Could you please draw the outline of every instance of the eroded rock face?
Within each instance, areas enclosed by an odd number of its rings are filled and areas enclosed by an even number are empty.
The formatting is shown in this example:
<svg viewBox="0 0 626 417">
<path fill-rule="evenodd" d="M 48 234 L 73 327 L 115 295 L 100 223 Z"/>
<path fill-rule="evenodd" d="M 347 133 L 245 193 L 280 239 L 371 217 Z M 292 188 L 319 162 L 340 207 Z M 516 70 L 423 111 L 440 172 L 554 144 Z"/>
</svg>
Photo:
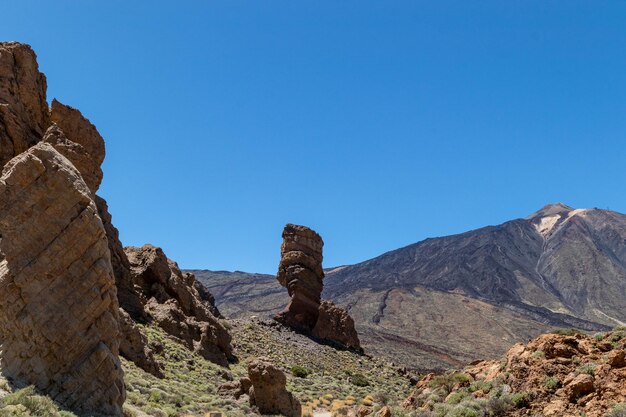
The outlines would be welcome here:
<svg viewBox="0 0 626 417">
<path fill-rule="evenodd" d="M 248 364 L 248 373 L 252 386 L 249 391 L 250 395 L 250 404 L 256 406 L 261 414 L 280 414 L 286 417 L 301 417 L 301 404 L 291 393 L 286 390 L 286 377 L 284 373 L 265 358 L 260 358 Z"/>
<path fill-rule="evenodd" d="M 284 311 L 275 316 L 275 320 L 298 331 L 308 334 L 316 338 L 347 348 L 360 350 L 360 344 L 353 320 L 345 309 L 335 306 L 332 302 L 320 300 L 323 287 L 324 272 L 322 267 L 323 255 L 323 241 L 319 234 L 305 226 L 286 224 L 283 233 L 283 243 L 281 247 L 281 258 L 277 279 L 282 286 L 286 287 L 291 298 L 290 303 Z"/>
<path fill-rule="evenodd" d="M 46 94 L 47 85 L 45 76 L 39 72 L 36 56 L 30 46 L 13 42 L 0 42 L 0 166 L 4 166 L 8 161 L 40 141 L 44 133 L 50 124 Z"/>
<path fill-rule="evenodd" d="M 155 358 L 152 350 L 149 346 L 146 336 L 140 330 L 135 322 L 125 310 L 120 308 L 119 312 L 120 316 L 120 329 L 121 333 L 120 352 L 122 356 L 136 364 L 139 367 L 149 373 L 159 378 L 164 378 L 162 367 Z"/>
<path fill-rule="evenodd" d="M 337 343 L 342 346 L 351 349 L 357 350 L 361 349 L 359 338 L 355 328 L 354 321 L 347 311 L 339 307 L 335 306 L 331 301 L 322 300 L 319 310 L 319 316 L 316 324 L 312 332 L 312 336 Z"/>
<path fill-rule="evenodd" d="M 32 384 L 68 408 L 81 412 L 95 412 L 118 416 L 122 415 L 121 407 L 125 398 L 123 374 L 118 357 L 120 332 L 116 291 L 105 232 L 89 189 L 72 163 L 47 143 L 40 143 L 5 164 L 0 181 L 0 326 L 2 373 L 16 383 Z"/>
<path fill-rule="evenodd" d="M 168 259 L 160 248 L 148 244 L 140 248 L 130 247 L 124 248 L 131 266 L 132 277 L 135 285 L 138 289 L 146 310 L 158 325 L 171 335 L 177 337 L 189 348 L 197 352 L 205 358 L 215 363 L 226 366 L 229 360 L 233 358 L 230 335 L 213 314 L 207 300 L 202 297 L 196 288 L 195 276 L 190 273 L 182 273 L 175 262 Z"/>
<path fill-rule="evenodd" d="M 283 236 L 283 243 L 281 249 L 281 259 L 277 279 L 283 287 L 287 287 L 291 300 L 285 311 L 276 316 L 276 320 L 292 328 L 307 332 L 312 332 L 318 319 L 324 275 L 322 267 L 322 257 L 323 240 L 317 233 L 305 226 L 289 224 L 284 227 Z"/>
</svg>

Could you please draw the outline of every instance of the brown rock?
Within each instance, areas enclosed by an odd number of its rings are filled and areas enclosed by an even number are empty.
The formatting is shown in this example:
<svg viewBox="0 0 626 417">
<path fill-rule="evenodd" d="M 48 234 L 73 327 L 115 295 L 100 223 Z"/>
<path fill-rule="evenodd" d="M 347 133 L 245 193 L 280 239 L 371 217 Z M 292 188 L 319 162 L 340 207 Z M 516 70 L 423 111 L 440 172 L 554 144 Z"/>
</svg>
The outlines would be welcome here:
<svg viewBox="0 0 626 417">
<path fill-rule="evenodd" d="M 365 417 L 373 413 L 373 409 L 364 405 L 362 405 L 358 407 L 356 411 L 356 416 L 359 417 Z"/>
<path fill-rule="evenodd" d="M 376 417 L 391 417 L 391 411 L 389 407 L 387 406 L 383 406 L 378 412 L 376 415 Z"/>
<path fill-rule="evenodd" d="M 2 339 L 1 372 L 15 383 L 32 384 L 65 406 L 81 413 L 94 412 L 117 416 L 122 416 L 121 406 L 125 398 L 123 374 L 118 357 L 120 332 L 115 284 L 104 229 L 90 191 L 75 167 L 49 144 L 40 143 L 13 159 L 4 167 L 0 181 L 0 299 L 0 335 Z"/>
<path fill-rule="evenodd" d="M 137 366 L 158 378 L 164 378 L 162 367 L 155 358 L 153 353 L 148 344 L 147 338 L 141 332 L 137 325 L 126 311 L 120 308 L 120 328 L 121 332 L 120 353 L 122 356 L 136 364 Z"/>
<path fill-rule="evenodd" d="M 229 396 L 238 399 L 244 395 L 248 395 L 251 387 L 252 387 L 252 383 L 250 379 L 246 377 L 236 381 L 230 381 L 223 384 L 218 388 L 218 394 L 225 396 Z"/>
<path fill-rule="evenodd" d="M 612 367 L 617 368 L 621 368 L 626 366 L 626 351 L 622 350 L 613 350 L 607 354 L 607 363 Z"/>
<path fill-rule="evenodd" d="M 177 337 L 190 349 L 195 351 L 208 360 L 226 367 L 232 357 L 231 337 L 227 331 L 206 305 L 206 301 L 198 292 L 195 276 L 190 273 L 182 273 L 174 261 L 169 261 L 161 249 L 150 245 L 146 245 L 141 248 L 131 247 L 124 248 L 130 264 L 134 285 L 140 292 L 140 296 L 145 304 L 145 309 L 153 318 L 158 325 L 171 335 Z"/>
<path fill-rule="evenodd" d="M 30 46 L 12 42 L 0 42 L 0 167 L 5 165 L 9 160 L 23 152 L 41 140 L 42 136 L 50 124 L 46 96 L 47 85 L 45 76 L 39 72 L 36 56 Z"/>
<path fill-rule="evenodd" d="M 321 237 L 308 227 L 289 224 L 284 227 L 283 236 L 283 243 L 281 249 L 281 259 L 277 279 L 281 285 L 287 288 L 289 294 L 292 298 L 286 309 L 276 316 L 276 320 L 292 328 L 306 332 L 312 332 L 318 319 L 324 274 L 322 267 L 322 254 L 323 242 Z"/>
<path fill-rule="evenodd" d="M 252 386 L 250 390 L 250 399 L 251 405 L 255 405 L 261 414 L 281 414 L 287 417 L 301 417 L 301 404 L 291 393 L 286 390 L 286 378 L 285 374 L 266 359 L 261 358 L 251 362 L 248 366 L 248 373 Z"/>
<path fill-rule="evenodd" d="M 312 336 L 322 339 L 335 342 L 345 347 L 358 350 L 361 348 L 359 339 L 355 328 L 354 321 L 347 311 L 334 305 L 332 302 L 323 300 L 319 309 L 319 315 L 318 320 L 312 332 Z"/>
<path fill-rule="evenodd" d="M 120 307 L 127 311 L 133 320 L 144 323 L 148 321 L 144 310 L 143 303 L 139 295 L 139 290 L 135 288 L 130 269 L 130 263 L 119 239 L 119 232 L 112 222 L 112 217 L 108 210 L 108 206 L 105 200 L 99 196 L 95 196 L 95 201 L 104 226 L 111 256 L 111 261 L 116 282 L 117 292 Z"/>
<path fill-rule="evenodd" d="M 305 226 L 286 224 L 282 236 L 281 257 L 277 279 L 282 286 L 286 287 L 291 298 L 290 303 L 284 311 L 275 316 L 275 320 L 298 331 L 342 347 L 360 350 L 360 344 L 353 320 L 345 310 L 338 307 L 328 301 L 321 301 L 324 275 L 322 266 L 323 256 L 323 241 L 319 234 Z"/>
<path fill-rule="evenodd" d="M 52 124 L 45 133 L 43 141 L 52 144 L 54 148 L 71 161 L 81 174 L 85 182 L 91 191 L 95 192 L 99 186 L 102 180 L 103 174 L 99 163 L 86 150 L 83 146 L 67 138 L 64 132 L 56 124 Z"/>
<path fill-rule="evenodd" d="M 594 381 L 592 376 L 587 374 L 580 374 L 573 379 L 565 388 L 570 401 L 574 401 L 576 399 L 592 392 L 595 390 L 594 385 Z"/>
</svg>

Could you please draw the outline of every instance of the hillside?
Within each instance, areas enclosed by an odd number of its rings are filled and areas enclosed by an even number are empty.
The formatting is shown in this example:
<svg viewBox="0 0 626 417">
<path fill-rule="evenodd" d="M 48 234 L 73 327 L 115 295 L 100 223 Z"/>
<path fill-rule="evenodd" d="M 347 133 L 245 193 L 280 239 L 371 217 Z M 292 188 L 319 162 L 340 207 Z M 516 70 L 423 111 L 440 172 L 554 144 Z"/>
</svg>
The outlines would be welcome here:
<svg viewBox="0 0 626 417">
<path fill-rule="evenodd" d="M 327 270 L 324 296 L 348 308 L 355 321 L 366 351 L 387 357 L 405 365 L 423 369 L 447 368 L 478 359 L 500 355 L 513 343 L 526 340 L 556 327 L 572 327 L 588 330 L 605 330 L 626 321 L 626 216 L 612 211 L 595 209 L 573 209 L 561 203 L 547 206 L 527 217 L 457 235 L 429 239 L 382 255 L 359 264 Z M 282 309 L 287 301 L 274 277 L 270 275 L 200 271 L 193 271 L 215 296 L 217 305 L 226 316 L 242 317 L 250 314 L 268 316 Z M 476 345 L 477 336 L 482 342 Z"/>
</svg>

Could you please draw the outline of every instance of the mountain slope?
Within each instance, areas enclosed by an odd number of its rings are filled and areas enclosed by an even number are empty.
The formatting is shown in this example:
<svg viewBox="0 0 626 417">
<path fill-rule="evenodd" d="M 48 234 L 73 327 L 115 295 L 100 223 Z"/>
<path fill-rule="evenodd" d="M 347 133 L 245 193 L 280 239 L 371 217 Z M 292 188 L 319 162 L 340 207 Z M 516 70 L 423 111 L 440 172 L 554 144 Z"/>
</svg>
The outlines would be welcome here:
<svg viewBox="0 0 626 417">
<path fill-rule="evenodd" d="M 626 323 L 626 216 L 612 211 L 593 209 L 575 210 L 561 203 L 546 206 L 530 216 L 456 235 L 429 239 L 387 253 L 359 264 L 328 270 L 325 282 L 324 296 L 349 309 L 356 323 L 365 350 L 414 368 L 433 369 L 455 366 L 477 359 L 501 355 L 510 344 L 528 339 L 556 327 L 574 327 L 587 330 L 602 330 Z M 196 275 L 215 295 L 218 306 L 227 316 L 272 315 L 283 308 L 288 298 L 272 275 L 194 271 Z"/>
</svg>

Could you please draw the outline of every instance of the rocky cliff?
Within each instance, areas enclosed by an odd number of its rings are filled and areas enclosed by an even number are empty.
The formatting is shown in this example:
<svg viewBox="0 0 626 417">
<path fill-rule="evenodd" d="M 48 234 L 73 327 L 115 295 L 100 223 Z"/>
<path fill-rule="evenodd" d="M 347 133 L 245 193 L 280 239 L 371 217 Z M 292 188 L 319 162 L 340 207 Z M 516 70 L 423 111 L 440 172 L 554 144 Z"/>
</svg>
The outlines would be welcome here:
<svg viewBox="0 0 626 417">
<path fill-rule="evenodd" d="M 66 407 L 81 413 L 121 416 L 125 393 L 120 354 L 157 377 L 164 377 L 139 323 L 146 324 L 154 322 L 203 356 L 225 366 L 232 355 L 229 334 L 219 322 L 211 294 L 199 285 L 191 274 L 184 274 L 156 248 L 130 252 L 135 263 L 131 264 L 121 243 L 105 200 L 96 195 L 103 178 L 101 165 L 105 157 L 104 141 L 93 124 L 77 110 L 55 100 L 48 106 L 46 95 L 46 78 L 39 70 L 34 51 L 27 45 L 10 42 L 0 44 L 0 257 L 0 363 L 2 374 L 15 386 L 32 385 Z"/>
</svg>

